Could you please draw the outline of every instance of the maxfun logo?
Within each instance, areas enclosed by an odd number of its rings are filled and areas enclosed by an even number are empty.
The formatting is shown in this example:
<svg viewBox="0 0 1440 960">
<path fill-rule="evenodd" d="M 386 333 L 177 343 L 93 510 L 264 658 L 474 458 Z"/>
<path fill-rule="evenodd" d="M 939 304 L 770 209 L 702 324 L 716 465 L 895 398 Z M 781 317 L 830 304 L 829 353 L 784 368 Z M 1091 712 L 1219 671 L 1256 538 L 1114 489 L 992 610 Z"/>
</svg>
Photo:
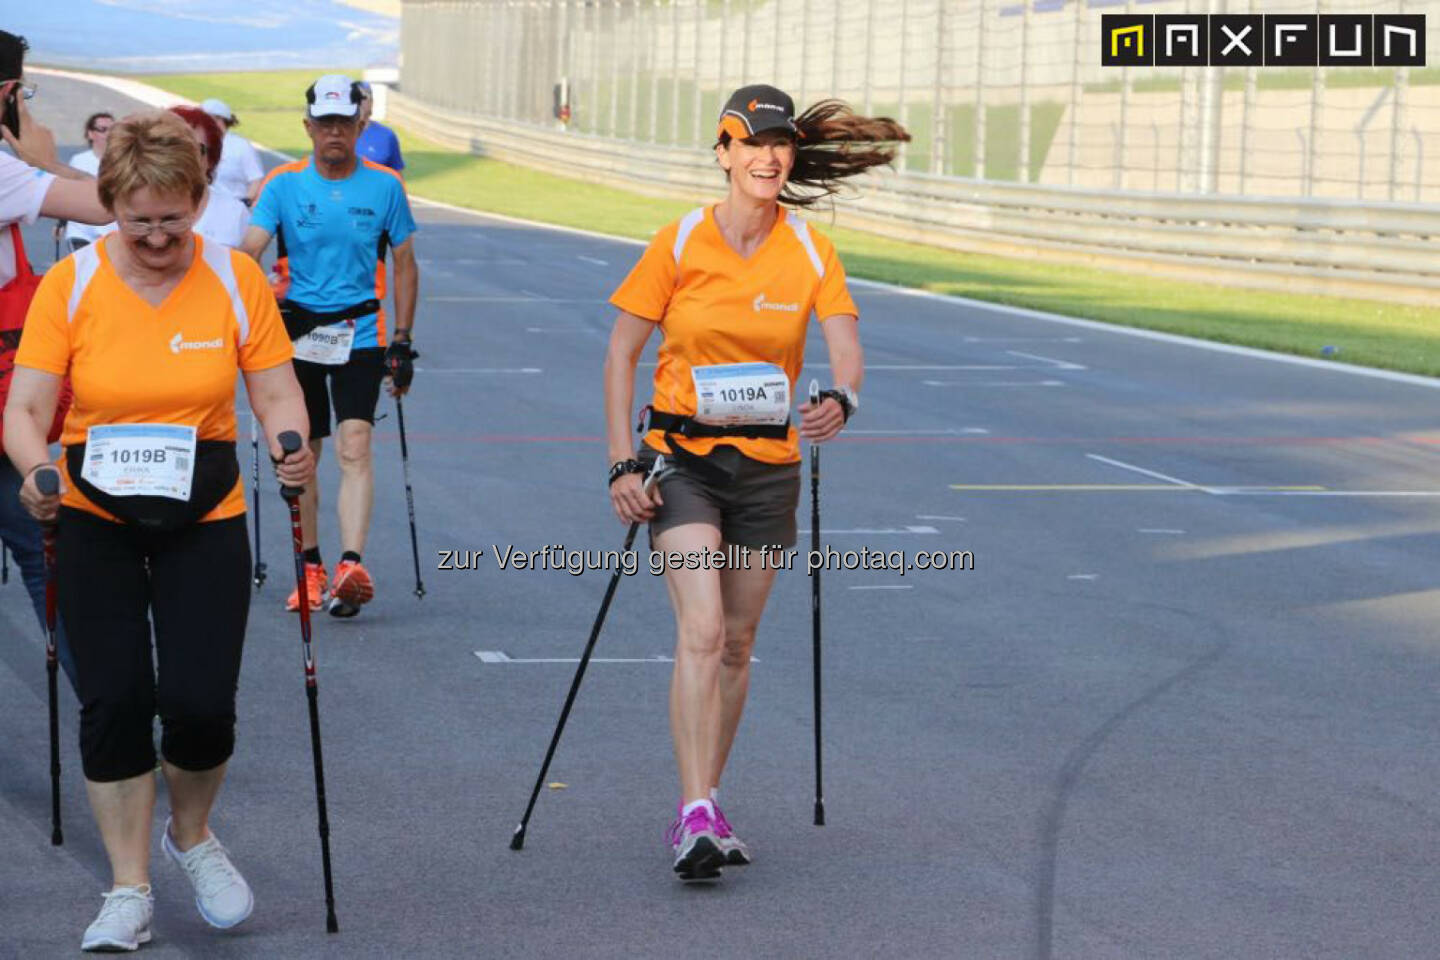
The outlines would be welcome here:
<svg viewBox="0 0 1440 960">
<path fill-rule="evenodd" d="M 768 302 L 763 291 L 753 301 L 753 308 L 756 312 L 765 311 L 796 312 L 800 312 L 800 305 L 797 303 L 786 303 Z"/>
<path fill-rule="evenodd" d="M 205 341 L 184 341 L 181 333 L 177 332 L 169 342 L 170 351 L 177 355 L 186 350 L 198 350 L 221 349 L 223 345 L 223 337 Z"/>
<path fill-rule="evenodd" d="M 1426 14 L 1102 14 L 1102 66 L 1332 67 L 1423 67 L 1426 63 Z"/>
<path fill-rule="evenodd" d="M 747 105 L 747 110 L 752 113 L 759 109 L 764 109 L 771 110 L 783 113 L 786 112 L 783 106 L 761 102 L 757 99 L 753 99 Z"/>
</svg>

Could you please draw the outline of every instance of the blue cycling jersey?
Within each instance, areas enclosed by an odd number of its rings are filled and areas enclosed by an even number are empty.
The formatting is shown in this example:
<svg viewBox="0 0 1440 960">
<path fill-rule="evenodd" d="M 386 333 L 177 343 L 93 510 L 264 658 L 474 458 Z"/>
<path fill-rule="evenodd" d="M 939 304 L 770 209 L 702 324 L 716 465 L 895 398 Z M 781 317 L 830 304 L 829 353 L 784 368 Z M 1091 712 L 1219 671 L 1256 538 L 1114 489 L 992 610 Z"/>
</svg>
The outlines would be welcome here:
<svg viewBox="0 0 1440 960">
<path fill-rule="evenodd" d="M 417 228 L 399 175 L 382 166 L 361 158 L 354 173 L 341 181 L 322 178 L 309 158 L 281 166 L 268 178 L 253 211 L 251 224 L 278 236 L 283 254 L 289 258 L 290 284 L 288 299 L 314 312 L 330 312 L 380 297 L 380 280 L 377 270 L 386 249 L 404 243 Z M 372 314 L 356 320 L 354 348 L 382 346 L 379 315 Z"/>
</svg>

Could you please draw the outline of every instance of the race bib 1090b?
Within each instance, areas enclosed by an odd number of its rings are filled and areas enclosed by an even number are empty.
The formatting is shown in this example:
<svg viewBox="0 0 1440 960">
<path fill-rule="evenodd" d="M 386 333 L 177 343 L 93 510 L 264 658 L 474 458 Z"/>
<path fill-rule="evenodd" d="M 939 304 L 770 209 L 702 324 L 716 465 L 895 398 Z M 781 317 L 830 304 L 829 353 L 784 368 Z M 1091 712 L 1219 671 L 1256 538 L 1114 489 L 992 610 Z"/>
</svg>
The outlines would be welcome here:
<svg viewBox="0 0 1440 960">
<path fill-rule="evenodd" d="M 341 321 L 339 323 L 318 327 L 293 342 L 294 358 L 324 365 L 343 365 L 348 361 L 354 341 L 355 331 L 354 321 Z"/>
</svg>

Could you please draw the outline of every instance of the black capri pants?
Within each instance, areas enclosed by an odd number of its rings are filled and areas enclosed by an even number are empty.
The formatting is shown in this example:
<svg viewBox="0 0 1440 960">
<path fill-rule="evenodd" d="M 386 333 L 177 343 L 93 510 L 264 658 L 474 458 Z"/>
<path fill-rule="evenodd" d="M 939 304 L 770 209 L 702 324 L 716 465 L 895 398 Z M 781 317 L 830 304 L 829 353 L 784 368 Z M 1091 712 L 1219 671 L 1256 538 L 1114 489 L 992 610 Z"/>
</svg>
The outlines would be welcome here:
<svg viewBox="0 0 1440 960">
<path fill-rule="evenodd" d="M 236 692 L 250 599 L 250 552 L 244 516 L 193 524 L 173 532 L 157 532 L 109 521 L 82 510 L 62 506 L 58 532 L 56 566 L 57 597 L 73 651 L 81 710 L 80 745 L 85 777 L 94 782 L 120 781 L 151 771 L 156 765 L 152 720 L 158 712 L 162 725 L 161 753 L 173 766 L 192 771 L 207 771 L 226 761 L 233 753 Z"/>
</svg>

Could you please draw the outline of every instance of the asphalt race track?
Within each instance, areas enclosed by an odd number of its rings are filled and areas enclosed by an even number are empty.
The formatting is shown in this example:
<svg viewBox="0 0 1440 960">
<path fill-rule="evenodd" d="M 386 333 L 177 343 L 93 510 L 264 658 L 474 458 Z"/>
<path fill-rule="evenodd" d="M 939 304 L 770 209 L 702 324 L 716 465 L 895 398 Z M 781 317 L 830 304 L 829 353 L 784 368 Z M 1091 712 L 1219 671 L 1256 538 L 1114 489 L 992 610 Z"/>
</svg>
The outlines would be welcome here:
<svg viewBox="0 0 1440 960">
<path fill-rule="evenodd" d="M 212 825 L 256 890 L 255 916 L 228 934 L 204 926 L 182 874 L 155 849 L 156 922 L 145 957 L 572 957 L 1281 958 L 1414 958 L 1436 954 L 1440 876 L 1440 673 L 1433 624 L 1440 613 L 1440 446 L 1434 382 L 1369 376 L 858 284 L 867 367 L 863 411 L 823 455 L 824 540 L 839 551 L 971 551 L 973 571 L 835 570 L 824 575 L 827 826 L 813 827 L 809 590 L 803 562 L 779 578 L 757 645 L 750 705 L 724 786 L 727 812 L 758 858 L 708 889 L 675 882 L 663 836 L 678 797 L 665 718 L 673 628 L 663 584 L 645 570 L 624 579 L 565 737 L 520 853 L 507 849 L 573 671 L 592 620 L 609 574 L 498 568 L 495 548 L 617 550 L 624 534 L 606 498 L 600 367 L 613 310 L 604 301 L 640 253 L 635 245 L 418 204 L 422 299 L 415 338 L 421 359 L 406 414 L 426 598 L 415 598 L 394 405 L 377 427 L 377 503 L 367 557 L 380 593 L 355 621 L 315 620 L 340 934 L 326 935 L 298 626 L 280 607 L 289 588 L 288 525 L 272 480 L 263 489 L 263 548 L 271 579 L 254 595 L 240 695 L 238 749 Z M 43 644 L 15 575 L 0 597 L 0 958 L 73 956 L 110 877 L 84 797 L 73 698 L 62 700 L 65 846 L 50 847 Z M 72 144 L 91 105 L 126 109 L 111 92 L 47 77 L 36 110 Z M 335 463 L 326 449 L 321 548 L 333 567 Z M 436 570 L 440 550 L 483 550 L 474 570 Z M 37 264 L 51 261 L 48 223 L 27 231 Z M 829 383 L 818 329 L 805 375 Z"/>
</svg>

